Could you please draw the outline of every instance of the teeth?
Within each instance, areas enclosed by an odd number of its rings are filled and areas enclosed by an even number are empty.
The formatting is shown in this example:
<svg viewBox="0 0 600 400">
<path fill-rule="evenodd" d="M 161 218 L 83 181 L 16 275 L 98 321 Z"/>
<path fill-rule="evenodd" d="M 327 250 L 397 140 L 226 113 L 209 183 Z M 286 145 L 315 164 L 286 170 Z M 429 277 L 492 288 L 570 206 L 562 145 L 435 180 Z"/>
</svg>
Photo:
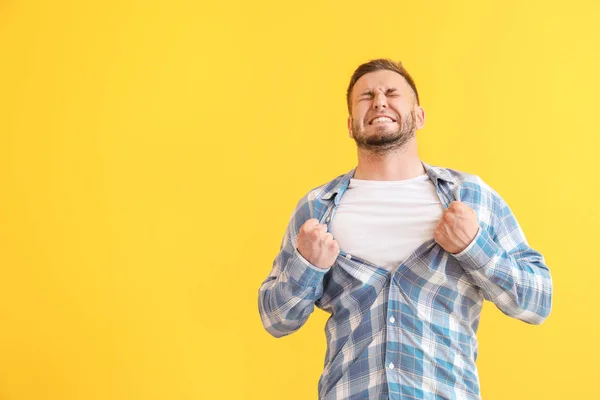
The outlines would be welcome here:
<svg viewBox="0 0 600 400">
<path fill-rule="evenodd" d="M 378 117 L 372 121 L 372 123 L 385 122 L 393 122 L 391 118 L 387 117 Z"/>
</svg>

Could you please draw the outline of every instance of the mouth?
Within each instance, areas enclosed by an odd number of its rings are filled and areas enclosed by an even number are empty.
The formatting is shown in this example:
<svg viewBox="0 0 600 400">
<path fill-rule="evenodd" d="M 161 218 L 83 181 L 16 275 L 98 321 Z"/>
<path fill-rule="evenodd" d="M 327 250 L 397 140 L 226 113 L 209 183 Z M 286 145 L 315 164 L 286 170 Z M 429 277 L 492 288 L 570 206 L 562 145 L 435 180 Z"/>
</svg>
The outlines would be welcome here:
<svg viewBox="0 0 600 400">
<path fill-rule="evenodd" d="M 391 123 L 396 122 L 396 120 L 388 116 L 378 116 L 370 121 L 369 124 L 370 125 L 375 125 L 380 124 Z"/>
</svg>

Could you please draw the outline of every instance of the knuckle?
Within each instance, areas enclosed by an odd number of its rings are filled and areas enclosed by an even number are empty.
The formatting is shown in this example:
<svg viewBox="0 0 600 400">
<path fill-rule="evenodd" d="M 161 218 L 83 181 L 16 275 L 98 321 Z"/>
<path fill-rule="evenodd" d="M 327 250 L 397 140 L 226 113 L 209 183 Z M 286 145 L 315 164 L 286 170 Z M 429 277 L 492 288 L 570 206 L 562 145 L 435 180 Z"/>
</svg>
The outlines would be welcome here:
<svg viewBox="0 0 600 400">
<path fill-rule="evenodd" d="M 310 221 L 311 220 L 307 221 L 301 226 L 300 231 L 301 232 L 305 232 L 305 233 L 309 231 L 310 229 Z"/>
<path fill-rule="evenodd" d="M 316 219 L 312 218 L 305 221 L 306 222 L 302 225 L 307 229 L 308 229 L 312 228 L 315 224 Z"/>
</svg>

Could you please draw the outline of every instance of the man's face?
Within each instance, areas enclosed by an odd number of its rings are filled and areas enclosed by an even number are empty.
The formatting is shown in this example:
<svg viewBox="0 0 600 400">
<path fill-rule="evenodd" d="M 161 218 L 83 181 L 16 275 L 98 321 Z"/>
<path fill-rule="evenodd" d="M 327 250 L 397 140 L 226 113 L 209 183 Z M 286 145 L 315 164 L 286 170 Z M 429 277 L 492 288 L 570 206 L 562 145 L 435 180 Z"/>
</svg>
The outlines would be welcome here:
<svg viewBox="0 0 600 400">
<path fill-rule="evenodd" d="M 348 119 L 348 127 L 351 137 L 355 139 L 357 146 L 380 153 L 399 148 L 414 137 L 417 129 L 421 129 L 424 124 L 424 110 L 416 104 L 416 97 L 411 87 L 401 75 L 395 72 L 387 70 L 381 70 L 363 75 L 356 83 L 351 94 L 351 104 L 352 114 Z"/>
</svg>

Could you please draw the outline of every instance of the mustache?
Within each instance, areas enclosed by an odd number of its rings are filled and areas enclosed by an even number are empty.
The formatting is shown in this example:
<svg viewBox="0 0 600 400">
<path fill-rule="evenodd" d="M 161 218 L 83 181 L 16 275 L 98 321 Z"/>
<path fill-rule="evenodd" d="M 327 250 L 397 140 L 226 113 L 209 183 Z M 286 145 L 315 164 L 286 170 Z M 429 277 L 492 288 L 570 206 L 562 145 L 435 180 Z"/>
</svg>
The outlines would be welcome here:
<svg viewBox="0 0 600 400">
<path fill-rule="evenodd" d="M 401 148 L 411 139 L 416 135 L 416 113 L 412 112 L 409 114 L 396 120 L 399 126 L 395 129 L 391 130 L 377 130 L 377 133 L 369 134 L 365 134 L 365 130 L 369 125 L 361 125 L 358 120 L 354 120 L 352 124 L 352 137 L 355 141 L 358 147 L 369 151 L 376 154 L 384 154 L 390 151 Z"/>
</svg>

